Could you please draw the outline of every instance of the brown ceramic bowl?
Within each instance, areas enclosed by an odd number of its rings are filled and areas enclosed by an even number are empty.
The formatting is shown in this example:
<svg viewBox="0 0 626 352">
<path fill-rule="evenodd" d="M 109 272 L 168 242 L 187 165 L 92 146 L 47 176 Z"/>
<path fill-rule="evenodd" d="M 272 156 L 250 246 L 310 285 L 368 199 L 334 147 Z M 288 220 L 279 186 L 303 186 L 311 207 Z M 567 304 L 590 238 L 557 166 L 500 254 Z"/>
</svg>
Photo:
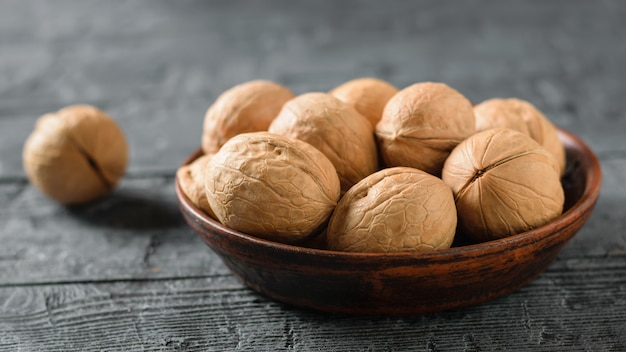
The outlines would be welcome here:
<svg viewBox="0 0 626 352">
<path fill-rule="evenodd" d="M 600 191 L 601 173 L 599 162 L 591 150 L 576 136 L 560 129 L 559 134 L 566 148 L 568 168 L 562 180 L 566 195 L 565 213 L 546 225 L 527 232 L 502 239 L 476 244 L 458 245 L 450 249 L 427 253 L 400 253 L 392 254 L 348 253 L 283 244 L 261 239 L 229 229 L 204 214 L 185 197 L 177 183 L 176 190 L 181 212 L 188 223 L 240 280 L 253 289 L 273 299 L 292 305 L 324 311 L 359 314 L 410 315 L 457 308 L 481 303 L 507 294 L 525 285 L 542 273 L 553 261 L 563 246 L 583 225 L 591 214 Z M 188 157 L 187 164 L 200 156 L 201 150 Z"/>
</svg>

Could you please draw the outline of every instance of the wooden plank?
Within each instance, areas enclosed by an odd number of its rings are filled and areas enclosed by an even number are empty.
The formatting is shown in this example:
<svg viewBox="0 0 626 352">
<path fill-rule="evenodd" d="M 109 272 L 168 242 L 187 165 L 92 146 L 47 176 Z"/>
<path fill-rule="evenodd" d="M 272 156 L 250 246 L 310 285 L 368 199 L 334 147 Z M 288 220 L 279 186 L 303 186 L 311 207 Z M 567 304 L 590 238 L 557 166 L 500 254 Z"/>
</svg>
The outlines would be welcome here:
<svg viewBox="0 0 626 352">
<path fill-rule="evenodd" d="M 619 254 L 626 253 L 626 213 L 623 208 L 626 203 L 626 159 L 619 155 L 612 157 L 605 157 L 601 162 L 603 181 L 601 193 L 593 213 L 589 220 L 581 230 L 565 247 L 560 256 L 570 257 L 596 255 Z"/>
<path fill-rule="evenodd" d="M 621 96 L 626 84 L 620 75 L 626 56 L 626 47 L 621 45 L 626 9 L 619 0 L 596 3 L 558 1 L 546 3 L 523 2 L 512 4 L 465 2 L 452 7 L 436 4 L 400 3 L 383 7 L 372 1 L 350 8 L 331 2 L 297 6 L 281 1 L 264 2 L 263 6 L 231 2 L 221 4 L 175 3 L 143 1 L 121 4 L 86 1 L 78 5 L 71 1 L 57 1 L 53 6 L 42 0 L 23 1 L 15 0 L 0 3 L 0 160 L 0 178 L 23 177 L 20 151 L 38 116 L 72 103 L 92 103 L 106 110 L 121 123 L 131 145 L 130 173 L 173 171 L 187 154 L 199 145 L 199 132 L 205 110 L 221 91 L 243 81 L 264 78 L 284 83 L 298 93 L 314 90 L 328 90 L 344 81 L 358 76 L 377 76 L 402 87 L 423 79 L 447 82 L 476 102 L 494 96 L 516 96 L 533 102 L 556 123 L 581 135 L 597 152 L 624 150 L 620 131 L 626 130 L 626 103 Z"/>
<path fill-rule="evenodd" d="M 623 77 L 626 48 L 623 44 L 626 10 L 624 1 L 535 1 L 508 3 L 474 1 L 451 4 L 436 2 L 396 2 L 391 6 L 374 1 L 293 3 L 287 0 L 257 2 L 179 2 L 140 0 L 134 2 L 3 0 L 0 9 L 0 350 L 37 351 L 181 351 L 278 350 L 433 351 L 626 350 L 626 219 L 623 210 L 626 199 L 626 151 L 622 136 L 626 128 L 626 82 Z M 262 77 L 286 84 L 297 93 L 329 89 L 346 80 L 361 76 L 377 76 L 401 87 L 422 80 L 445 81 L 476 102 L 494 96 L 516 96 L 533 102 L 557 124 L 581 136 L 601 158 L 605 182 L 595 213 L 544 275 L 519 291 L 490 303 L 455 311 L 406 318 L 337 316 L 296 309 L 262 298 L 241 285 L 180 219 L 173 191 L 173 174 L 184 158 L 198 146 L 203 113 L 219 93 L 237 83 Z M 108 111 L 123 127 L 132 148 L 129 174 L 115 194 L 91 205 L 68 209 L 47 200 L 24 181 L 20 150 L 38 115 L 75 103 L 91 103 Z"/>
<path fill-rule="evenodd" d="M 188 350 L 217 351 L 243 350 L 268 351 L 320 351 L 335 350 L 366 351 L 447 351 L 451 350 L 478 351 L 561 351 L 584 350 L 624 351 L 626 343 L 626 255 L 560 261 L 541 277 L 522 289 L 502 298 L 474 307 L 413 317 L 374 317 L 331 315 L 297 309 L 268 300 L 245 288 L 231 276 L 212 276 L 199 279 L 107 282 L 97 284 L 0 287 L 0 349 L 27 351 L 98 351 L 147 350 L 175 351 Z"/>
<path fill-rule="evenodd" d="M 156 178 L 127 179 L 113 195 L 86 206 L 70 208 L 61 206 L 47 199 L 31 186 L 24 183 L 0 184 L 0 199 L 9 201 L 0 203 L 0 259 L 0 285 L 41 282 L 86 281 L 127 278 L 188 277 L 225 273 L 226 269 L 214 253 L 209 250 L 184 222 L 177 208 L 172 177 Z"/>
</svg>

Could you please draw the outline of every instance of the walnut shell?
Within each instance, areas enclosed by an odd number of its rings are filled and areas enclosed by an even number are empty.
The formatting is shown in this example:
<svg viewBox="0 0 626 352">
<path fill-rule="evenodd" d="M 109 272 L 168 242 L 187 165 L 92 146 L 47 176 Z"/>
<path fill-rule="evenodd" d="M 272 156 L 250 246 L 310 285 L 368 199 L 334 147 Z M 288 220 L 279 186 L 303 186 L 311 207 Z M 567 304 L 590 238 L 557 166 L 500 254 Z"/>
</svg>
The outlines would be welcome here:
<svg viewBox="0 0 626 352">
<path fill-rule="evenodd" d="M 344 194 L 332 215 L 327 231 L 328 248 L 334 250 L 357 252 L 379 252 L 428 251 L 449 248 L 454 239 L 457 222 L 457 214 L 451 190 L 442 180 L 425 172 L 413 168 L 403 167 L 394 167 L 376 172 L 358 183 Z"/>
<path fill-rule="evenodd" d="M 460 93 L 443 83 L 425 82 L 415 84 L 402 90 L 392 97 L 384 109 L 382 118 L 376 128 L 376 135 L 378 139 L 382 156 L 386 164 L 390 166 L 406 166 L 420 169 L 439 177 L 444 162 L 452 149 L 463 140 L 475 132 L 475 122 L 472 104 Z"/>
<path fill-rule="evenodd" d="M 205 183 L 208 201 L 218 220 L 230 228 L 259 237 L 286 243 L 297 242 L 312 234 L 326 224 L 339 198 L 340 186 L 336 170 L 326 156 L 309 144 L 267 132 L 239 134 L 227 142 L 211 159 L 207 166 Z"/>
<path fill-rule="evenodd" d="M 115 121 L 102 111 L 90 105 L 74 105 L 62 109 L 57 112 L 44 115 L 37 121 L 35 128 L 25 143 L 23 150 L 23 165 L 30 182 L 49 197 L 63 204 L 78 204 L 92 201 L 111 192 L 124 173 L 128 160 L 128 147 L 122 131 Z"/>
<path fill-rule="evenodd" d="M 214 154 L 205 154 L 192 162 L 179 168 L 176 175 L 178 182 L 183 192 L 191 202 L 193 204 L 212 218 L 217 218 L 211 209 L 207 199 L 205 187 L 205 173 L 209 162 L 213 155 Z"/>
<path fill-rule="evenodd" d="M 367 118 L 371 125 L 373 131 L 380 120 L 382 116 L 383 111 L 386 104 L 398 91 L 396 87 L 385 81 L 374 78 L 359 78 L 344 83 L 330 91 L 329 93 L 339 99 L 352 106 L 362 115 Z"/>
<path fill-rule="evenodd" d="M 451 187 L 455 197 L 461 231 L 476 241 L 486 241 L 501 238 L 520 233 L 545 224 L 562 213 L 564 200 L 564 192 L 560 182 L 559 165 L 553 155 L 527 135 L 511 129 L 491 129 L 477 133 L 461 143 L 454 149 L 445 163 L 442 176 L 443 181 Z"/>
<path fill-rule="evenodd" d="M 202 149 L 207 154 L 216 153 L 227 140 L 241 133 L 260 131 L 266 131 L 270 123 L 276 116 L 285 102 L 286 102 L 295 96 L 288 88 L 273 82 L 261 80 L 255 80 L 235 86 L 221 94 L 207 111 L 205 116 L 202 139 Z"/>
<path fill-rule="evenodd" d="M 279 114 L 269 127 L 269 132 L 279 134 L 289 138 L 305 141 L 320 150 L 331 161 L 338 173 L 341 184 L 342 193 L 359 181 L 374 172 L 378 169 L 378 159 L 376 143 L 368 121 L 353 108 L 347 104 L 328 94 L 315 92 L 301 95 L 287 102 Z"/>
<path fill-rule="evenodd" d="M 526 101 L 514 98 L 505 99 L 495 98 L 484 101 L 474 107 L 477 131 L 481 131 L 492 128 L 510 128 L 526 134 L 531 137 L 553 154 L 559 163 L 561 176 L 564 173 L 566 164 L 565 150 L 558 134 L 556 127 L 534 106 L 530 103 Z"/>
</svg>

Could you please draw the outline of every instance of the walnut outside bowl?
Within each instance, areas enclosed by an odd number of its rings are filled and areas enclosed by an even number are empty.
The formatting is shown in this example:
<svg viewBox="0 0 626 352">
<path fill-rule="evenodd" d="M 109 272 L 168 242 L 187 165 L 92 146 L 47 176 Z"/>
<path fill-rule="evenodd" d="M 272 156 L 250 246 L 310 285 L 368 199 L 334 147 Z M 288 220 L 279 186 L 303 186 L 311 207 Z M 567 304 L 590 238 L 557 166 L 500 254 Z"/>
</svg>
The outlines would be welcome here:
<svg viewBox="0 0 626 352">
<path fill-rule="evenodd" d="M 584 224 L 592 212 L 600 191 L 601 181 L 601 169 L 596 156 L 578 137 L 564 130 L 558 131 L 566 149 L 568 166 L 562 181 L 566 196 L 564 213 L 544 226 L 507 238 L 476 244 L 463 244 L 444 250 L 426 253 L 404 253 L 384 254 L 339 252 L 278 243 L 258 238 L 229 229 L 206 215 L 189 202 L 176 182 L 176 191 L 181 212 L 188 223 L 214 252 L 218 254 L 230 270 L 249 287 L 272 299 L 295 306 L 336 313 L 390 315 L 412 315 L 458 308 L 488 301 L 507 294 L 522 287 L 538 276 L 552 263 L 563 246 Z M 201 155 L 199 149 L 185 161 L 189 163 Z"/>
</svg>

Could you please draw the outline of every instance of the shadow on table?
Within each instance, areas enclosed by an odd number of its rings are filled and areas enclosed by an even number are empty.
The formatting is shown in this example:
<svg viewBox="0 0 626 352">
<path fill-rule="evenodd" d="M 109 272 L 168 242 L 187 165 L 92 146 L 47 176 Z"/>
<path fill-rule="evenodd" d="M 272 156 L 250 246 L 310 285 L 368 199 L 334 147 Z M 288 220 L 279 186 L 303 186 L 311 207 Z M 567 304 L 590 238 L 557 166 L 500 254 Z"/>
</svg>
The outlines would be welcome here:
<svg viewBox="0 0 626 352">
<path fill-rule="evenodd" d="M 72 206 L 67 208 L 70 213 L 83 221 L 99 226 L 122 229 L 138 230 L 159 229 L 171 228 L 181 226 L 184 222 L 176 203 L 145 194 L 134 192 L 126 192 L 118 191 L 93 203 L 79 206 Z"/>
</svg>

